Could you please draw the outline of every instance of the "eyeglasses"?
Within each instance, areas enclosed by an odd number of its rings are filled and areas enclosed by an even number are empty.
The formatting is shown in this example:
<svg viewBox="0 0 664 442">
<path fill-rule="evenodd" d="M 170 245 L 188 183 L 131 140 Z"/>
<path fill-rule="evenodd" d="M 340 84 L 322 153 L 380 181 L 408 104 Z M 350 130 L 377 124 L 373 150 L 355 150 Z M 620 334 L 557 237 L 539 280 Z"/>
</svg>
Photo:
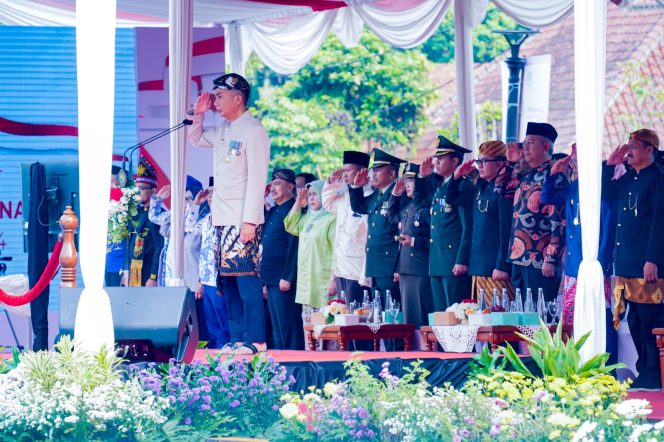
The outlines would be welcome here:
<svg viewBox="0 0 664 442">
<path fill-rule="evenodd" d="M 476 161 L 475 159 L 475 164 L 482 167 L 488 164 L 489 163 L 496 162 L 500 162 L 505 161 L 502 159 L 477 159 Z"/>
<path fill-rule="evenodd" d="M 153 189 L 153 187 L 143 187 L 139 186 L 138 189 L 140 191 L 145 191 Z"/>
</svg>

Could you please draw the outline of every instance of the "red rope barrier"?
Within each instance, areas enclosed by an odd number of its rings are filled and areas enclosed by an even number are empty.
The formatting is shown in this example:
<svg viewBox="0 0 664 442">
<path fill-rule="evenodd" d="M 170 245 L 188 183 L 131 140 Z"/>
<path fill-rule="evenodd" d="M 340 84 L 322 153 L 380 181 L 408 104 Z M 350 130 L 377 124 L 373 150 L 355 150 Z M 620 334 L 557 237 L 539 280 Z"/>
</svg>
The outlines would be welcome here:
<svg viewBox="0 0 664 442">
<path fill-rule="evenodd" d="M 17 295 L 6 293 L 4 290 L 0 289 L 0 302 L 10 306 L 20 306 L 31 302 L 37 298 L 48 285 L 49 285 L 56 273 L 59 265 L 59 258 L 61 250 L 63 246 L 63 241 L 57 241 L 48 263 L 35 286 L 22 295 Z"/>
</svg>

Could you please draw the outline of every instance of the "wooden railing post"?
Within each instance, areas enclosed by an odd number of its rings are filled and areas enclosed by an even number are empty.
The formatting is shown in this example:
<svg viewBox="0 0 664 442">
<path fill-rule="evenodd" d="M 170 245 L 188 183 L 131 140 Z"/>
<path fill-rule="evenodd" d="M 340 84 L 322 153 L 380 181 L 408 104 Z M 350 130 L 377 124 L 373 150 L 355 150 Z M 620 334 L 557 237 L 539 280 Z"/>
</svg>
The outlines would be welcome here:
<svg viewBox="0 0 664 442">
<path fill-rule="evenodd" d="M 74 234 L 78 225 L 78 220 L 71 206 L 67 206 L 59 221 L 62 230 L 63 240 L 63 245 L 59 259 L 61 267 L 61 280 L 60 287 L 69 288 L 76 288 L 78 256 L 74 240 Z"/>
</svg>

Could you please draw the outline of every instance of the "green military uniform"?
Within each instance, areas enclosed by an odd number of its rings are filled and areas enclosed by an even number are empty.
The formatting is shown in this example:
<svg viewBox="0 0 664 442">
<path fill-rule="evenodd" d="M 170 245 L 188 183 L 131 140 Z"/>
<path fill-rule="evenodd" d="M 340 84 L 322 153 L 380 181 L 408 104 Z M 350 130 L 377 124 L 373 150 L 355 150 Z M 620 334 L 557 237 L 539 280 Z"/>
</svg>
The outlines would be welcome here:
<svg viewBox="0 0 664 442">
<path fill-rule="evenodd" d="M 454 205 L 447 201 L 447 193 L 452 177 L 446 180 L 441 177 L 431 175 L 426 177 L 417 177 L 415 184 L 415 198 L 423 198 L 429 195 L 432 201 L 430 206 L 431 224 L 429 266 L 429 271 L 431 278 L 433 301 L 435 311 L 442 311 L 454 303 L 470 297 L 471 281 L 469 274 L 454 276 L 452 271 L 455 264 L 468 265 L 470 252 L 472 224 L 472 208 L 473 184 L 471 180 L 465 178 L 461 180 Z M 452 155 L 460 156 L 471 151 L 453 143 L 440 135 L 435 156 Z"/>
<path fill-rule="evenodd" d="M 399 283 L 405 322 L 419 327 L 427 322 L 427 314 L 433 312 L 433 305 L 431 297 L 431 284 L 429 276 L 430 215 L 431 200 L 427 198 L 421 199 L 399 197 L 391 195 L 388 211 L 392 222 L 398 225 L 400 235 L 406 235 L 411 238 L 410 243 L 401 243 L 395 271 L 399 276 Z M 404 178 L 415 178 L 419 170 L 419 166 L 410 163 L 404 172 Z"/>
<path fill-rule="evenodd" d="M 356 214 L 368 214 L 368 229 L 366 251 L 365 275 L 372 278 L 372 289 L 380 290 L 384 297 L 385 290 L 390 290 L 394 298 L 399 298 L 399 286 L 392 280 L 399 249 L 399 242 L 394 238 L 398 236 L 398 226 L 390 221 L 388 211 L 389 199 L 395 183 L 391 183 L 387 188 L 376 190 L 372 195 L 365 197 L 363 188 L 351 188 L 349 192 L 351 207 Z M 379 149 L 372 151 L 373 163 L 371 167 L 375 168 L 390 165 L 397 167 L 404 161 L 386 153 Z"/>
</svg>

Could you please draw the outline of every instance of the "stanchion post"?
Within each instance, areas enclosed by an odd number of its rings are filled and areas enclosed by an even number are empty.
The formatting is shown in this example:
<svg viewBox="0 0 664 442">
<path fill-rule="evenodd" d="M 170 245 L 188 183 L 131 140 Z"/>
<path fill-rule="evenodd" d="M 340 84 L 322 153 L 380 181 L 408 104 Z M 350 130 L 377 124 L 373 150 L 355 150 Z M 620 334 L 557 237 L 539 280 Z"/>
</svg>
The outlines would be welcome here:
<svg viewBox="0 0 664 442">
<path fill-rule="evenodd" d="M 74 240 L 74 234 L 78 225 L 78 220 L 71 206 L 67 206 L 59 221 L 62 230 L 63 240 L 63 246 L 59 257 L 61 268 L 61 279 L 60 288 L 76 288 L 78 256 Z"/>
</svg>

